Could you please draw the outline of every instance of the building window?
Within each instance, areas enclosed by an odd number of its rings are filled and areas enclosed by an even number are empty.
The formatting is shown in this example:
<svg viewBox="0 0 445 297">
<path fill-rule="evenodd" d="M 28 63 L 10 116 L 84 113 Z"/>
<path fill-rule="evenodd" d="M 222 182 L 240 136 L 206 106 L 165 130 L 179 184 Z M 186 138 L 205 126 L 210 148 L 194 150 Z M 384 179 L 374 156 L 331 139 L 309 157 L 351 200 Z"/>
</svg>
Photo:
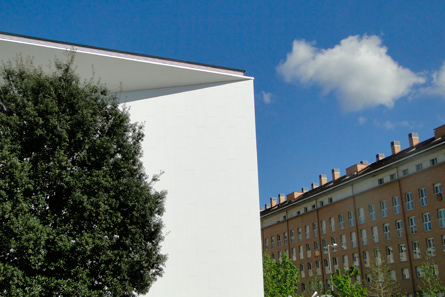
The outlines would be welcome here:
<svg viewBox="0 0 445 297">
<path fill-rule="evenodd" d="M 402 220 L 397 220 L 396 223 L 396 229 L 397 237 L 399 238 L 403 237 L 403 224 Z"/>
<path fill-rule="evenodd" d="M 316 256 L 320 255 L 316 253 L 319 251 L 319 246 L 318 241 L 314 241 L 314 246 L 315 256 Z"/>
<path fill-rule="evenodd" d="M 342 247 L 341 245 L 342 250 L 346 250 L 347 249 L 346 236 L 347 235 L 343 234 L 341 236 L 341 243 Z"/>
<path fill-rule="evenodd" d="M 391 224 L 387 223 L 383 225 L 384 235 L 384 239 L 386 240 L 390 240 L 390 225 Z"/>
<path fill-rule="evenodd" d="M 415 235 L 413 234 L 417 234 L 416 218 L 413 216 L 414 217 L 409 217 L 409 222 L 410 234 Z"/>
<path fill-rule="evenodd" d="M 438 210 L 439 227 L 441 228 L 445 228 L 445 209 L 443 208 Z"/>
<path fill-rule="evenodd" d="M 308 210 L 308 208 L 306 207 L 304 207 L 304 212 L 305 214 Z"/>
<path fill-rule="evenodd" d="M 434 243 L 434 239 L 432 238 L 428 238 L 426 239 L 427 247 L 427 251 L 430 257 L 432 257 L 436 256 L 435 246 Z"/>
<path fill-rule="evenodd" d="M 442 246 L 444 254 L 445 254 L 445 235 L 442 235 Z"/>
<path fill-rule="evenodd" d="M 431 218 L 429 213 L 424 213 L 423 216 L 424 231 L 431 231 L 432 227 L 431 222 Z"/>
<path fill-rule="evenodd" d="M 422 272 L 422 270 L 420 266 L 416 266 L 418 267 L 415 267 L 416 274 L 418 278 L 422 278 L 424 276 Z"/>
<path fill-rule="evenodd" d="M 265 250 L 268 250 L 269 249 L 268 238 L 266 238 L 265 241 Z"/>
<path fill-rule="evenodd" d="M 382 185 L 384 183 L 384 179 L 383 178 L 379 178 L 381 179 L 378 179 L 378 185 Z"/>
<path fill-rule="evenodd" d="M 402 169 L 402 175 L 405 176 L 409 174 L 409 170 L 408 169 L 404 169 L 403 171 Z"/>
<path fill-rule="evenodd" d="M 310 244 L 306 244 L 307 259 L 308 258 L 312 257 L 311 256 L 311 245 Z"/>
<path fill-rule="evenodd" d="M 378 233 L 378 228 L 377 226 L 373 226 L 372 229 L 372 235 L 373 243 L 377 243 L 379 242 Z"/>
<path fill-rule="evenodd" d="M 324 202 L 323 201 L 319 201 L 319 207 L 320 207 L 324 206 Z"/>
<path fill-rule="evenodd" d="M 406 248 L 405 244 L 399 244 L 399 251 L 400 261 L 403 262 L 407 261 Z"/>
<path fill-rule="evenodd" d="M 367 245 L 367 236 L 366 229 L 362 229 L 361 232 L 361 239 L 362 245 Z"/>
<path fill-rule="evenodd" d="M 396 281 L 396 275 L 395 270 L 391 270 L 390 272 L 390 276 L 391 280 Z"/>
<path fill-rule="evenodd" d="M 376 217 L 375 208 L 373 204 L 371 204 L 370 206 L 369 204 L 369 209 L 370 221 L 372 221 L 376 220 Z"/>
<path fill-rule="evenodd" d="M 364 265 L 365 267 L 369 267 L 369 251 L 364 251 L 363 253 L 363 257 Z"/>
<path fill-rule="evenodd" d="M 349 268 L 348 260 L 348 256 L 347 255 L 343 255 L 343 266 L 345 270 L 348 270 Z"/>
<path fill-rule="evenodd" d="M 292 248 L 292 260 L 295 261 L 296 261 L 296 249 L 294 248 Z"/>
<path fill-rule="evenodd" d="M 421 258 L 421 254 L 419 242 L 418 241 L 414 241 L 412 242 L 413 250 L 413 258 L 415 259 L 419 259 Z"/>
<path fill-rule="evenodd" d="M 334 273 L 338 268 L 338 259 L 337 257 L 333 257 L 333 265 L 334 271 L 333 269 Z"/>
<path fill-rule="evenodd" d="M 325 254 L 329 253 L 328 252 L 327 242 L 326 239 L 323 239 L 322 241 L 323 253 Z"/>
<path fill-rule="evenodd" d="M 331 232 L 335 232 L 335 222 L 334 217 L 332 217 L 329 219 L 330 225 L 330 230 Z"/>
<path fill-rule="evenodd" d="M 328 197 L 328 202 L 329 204 L 333 202 L 333 198 L 331 196 L 329 199 Z"/>
<path fill-rule="evenodd" d="M 280 247 L 281 245 L 281 236 L 279 235 L 277 235 L 277 246 Z"/>
<path fill-rule="evenodd" d="M 440 183 L 435 183 L 433 187 L 434 187 L 434 191 L 435 199 L 436 202 L 443 201 L 443 199 L 441 185 Z"/>
<path fill-rule="evenodd" d="M 381 256 L 380 249 L 376 248 L 378 249 L 374 249 L 374 255 L 375 263 L 376 265 L 380 265 L 381 263 Z"/>
<path fill-rule="evenodd" d="M 312 263 L 307 263 L 308 269 L 308 273 L 309 277 L 312 277 L 313 276 L 312 267 Z"/>
<path fill-rule="evenodd" d="M 390 246 L 386 247 L 386 249 L 387 263 L 391 264 L 394 263 L 393 248 Z"/>
<path fill-rule="evenodd" d="M 358 253 L 354 253 L 353 256 L 353 265 L 358 268 L 359 266 L 359 260 Z"/>
<path fill-rule="evenodd" d="M 437 162 L 437 158 L 434 158 L 430 160 L 430 166 L 432 166 L 437 165 L 438 161 Z"/>
<path fill-rule="evenodd" d="M 288 243 L 288 235 L 286 231 L 283 235 L 284 235 L 284 245 L 287 245 Z"/>
<path fill-rule="evenodd" d="M 399 196 L 398 198 L 397 196 L 392 198 L 393 210 L 394 214 L 396 214 L 400 213 L 400 209 Z"/>
<path fill-rule="evenodd" d="M 363 208 L 359 208 L 359 223 L 361 224 L 365 223 L 364 209 Z"/>
<path fill-rule="evenodd" d="M 317 227 L 317 223 L 314 223 L 312 224 L 314 237 L 317 237 L 318 235 Z"/>
<path fill-rule="evenodd" d="M 408 268 L 404 268 L 403 270 L 402 268 L 402 273 L 403 279 L 408 279 L 410 278 L 409 274 L 409 270 Z"/>
<path fill-rule="evenodd" d="M 339 227 L 340 229 L 344 229 L 345 226 L 344 221 L 344 216 L 343 214 L 339 214 L 338 217 L 339 223 Z"/>
<path fill-rule="evenodd" d="M 407 193 L 405 194 L 406 206 L 407 210 L 412 210 L 413 208 L 413 204 L 412 193 Z"/>
<path fill-rule="evenodd" d="M 282 255 L 281 251 L 278 251 L 278 259 L 280 263 L 282 260 Z"/>
<path fill-rule="evenodd" d="M 300 259 L 304 259 L 304 257 L 303 246 L 299 246 L 299 255 Z"/>
<path fill-rule="evenodd" d="M 273 235 L 271 238 L 271 248 L 273 249 L 275 246 L 275 241 Z"/>
<path fill-rule="evenodd" d="M 309 239 L 310 238 L 310 234 L 309 225 L 306 225 L 305 228 L 305 235 L 306 239 Z"/>
<path fill-rule="evenodd" d="M 297 228 L 297 237 L 298 241 L 301 241 L 302 239 L 302 232 L 301 228 Z"/>
<path fill-rule="evenodd" d="M 321 230 L 322 234 L 326 234 L 326 224 L 325 220 L 322 220 L 321 223 Z"/>
<path fill-rule="evenodd" d="M 332 247 L 332 251 L 335 252 L 337 251 L 337 246 L 334 246 L 335 243 L 336 245 L 336 239 L 335 237 L 331 237 L 331 244 L 333 245 Z"/>
<path fill-rule="evenodd" d="M 420 190 L 419 188 L 419 194 L 420 202 L 421 206 L 426 206 L 428 204 L 427 201 L 427 197 L 426 190 L 425 188 L 421 188 Z"/>
<path fill-rule="evenodd" d="M 301 278 L 305 278 L 305 273 L 304 264 L 300 264 L 300 272 Z M 302 284 L 302 288 L 303 286 L 305 284 Z"/>
<path fill-rule="evenodd" d="M 324 259 L 325 274 L 330 274 L 331 272 L 329 268 L 330 268 L 329 265 L 329 263 L 327 259 Z"/>
<path fill-rule="evenodd" d="M 301 285 L 302 286 L 302 290 L 303 292 L 306 291 L 306 286 L 303 282 Z"/>
<path fill-rule="evenodd" d="M 315 261 L 315 263 L 316 271 L 317 275 L 321 275 L 320 263 L 319 261 Z"/>
<path fill-rule="evenodd" d="M 366 280 L 368 284 L 371 282 L 371 275 L 370 274 L 366 274 Z"/>
<path fill-rule="evenodd" d="M 291 243 L 294 243 L 295 241 L 294 231 L 292 229 L 290 232 L 291 239 Z"/>
<path fill-rule="evenodd" d="M 388 216 L 387 206 L 386 199 L 385 201 L 381 201 L 380 204 L 381 210 L 381 214 L 382 218 L 384 218 Z"/>
<path fill-rule="evenodd" d="M 355 225 L 354 218 L 354 213 L 353 211 L 349 211 L 348 214 L 349 226 L 352 227 Z"/>
<path fill-rule="evenodd" d="M 355 232 L 351 232 L 350 234 L 351 240 L 351 248 L 356 248 L 357 246 L 356 234 Z"/>
<path fill-rule="evenodd" d="M 275 257 L 275 253 L 272 253 L 272 258 L 274 261 L 275 262 L 276 262 L 275 259 L 276 261 Z"/>
<path fill-rule="evenodd" d="M 392 181 L 396 179 L 396 174 L 390 174 L 390 181 Z"/>
<path fill-rule="evenodd" d="M 423 169 L 423 165 L 420 163 L 421 164 L 417 164 L 416 167 L 416 171 L 419 171 Z"/>
</svg>

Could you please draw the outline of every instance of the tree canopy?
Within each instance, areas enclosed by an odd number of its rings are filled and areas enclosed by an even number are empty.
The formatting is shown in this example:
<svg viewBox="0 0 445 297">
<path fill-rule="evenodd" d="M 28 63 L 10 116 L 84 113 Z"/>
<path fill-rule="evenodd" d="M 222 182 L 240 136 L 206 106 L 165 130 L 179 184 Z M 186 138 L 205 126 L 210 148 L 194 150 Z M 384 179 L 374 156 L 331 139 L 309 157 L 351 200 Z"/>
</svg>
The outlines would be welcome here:
<svg viewBox="0 0 445 297">
<path fill-rule="evenodd" d="M 128 110 L 119 106 L 118 100 L 103 86 L 91 80 L 83 82 L 74 72 L 74 56 L 70 56 L 66 62 L 56 61 L 50 71 L 35 67 L 29 59 L 19 58 L 0 67 L 0 292 L 2 296 L 132 296 L 136 293 L 146 293 L 154 281 L 162 275 L 166 257 L 159 251 L 162 240 L 162 216 L 164 209 L 165 192 L 152 189 L 156 176 L 149 180 L 144 171 L 140 158 L 142 153 L 141 144 L 143 137 L 142 125 L 130 122 Z"/>
<path fill-rule="evenodd" d="M 264 289 L 264 293 L 265 297 L 286 297 L 290 296 L 293 297 L 297 296 L 297 284 L 300 278 L 300 274 L 298 269 L 292 262 L 289 258 L 286 253 L 283 253 L 281 259 L 276 263 L 274 259 L 271 258 L 269 254 L 265 253 L 263 257 L 263 267 Z"/>
</svg>

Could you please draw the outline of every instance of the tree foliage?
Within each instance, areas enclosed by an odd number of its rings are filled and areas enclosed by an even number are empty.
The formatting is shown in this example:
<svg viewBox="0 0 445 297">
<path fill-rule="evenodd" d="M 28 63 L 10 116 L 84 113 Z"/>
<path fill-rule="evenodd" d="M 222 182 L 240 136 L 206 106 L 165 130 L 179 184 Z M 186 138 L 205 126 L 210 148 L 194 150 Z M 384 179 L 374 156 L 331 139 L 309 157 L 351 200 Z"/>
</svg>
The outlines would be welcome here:
<svg viewBox="0 0 445 297">
<path fill-rule="evenodd" d="M 381 260 L 375 263 L 371 261 L 369 271 L 368 270 L 370 279 L 367 285 L 368 292 L 369 296 L 382 297 L 401 296 L 401 293 L 399 284 L 396 280 L 391 277 L 391 270 L 389 264 L 385 261 Z"/>
<path fill-rule="evenodd" d="M 52 69 L 45 71 L 33 66 L 31 61 L 19 57 L 13 62 L 4 63 L 0 71 L 0 170 L 0 295 L 15 296 L 132 296 L 136 293 L 146 293 L 153 282 L 162 275 L 165 258 L 160 252 L 165 193 L 155 191 L 152 186 L 157 177 L 148 182 L 140 159 L 143 134 L 141 125 L 130 122 L 128 111 L 120 108 L 116 97 L 110 95 L 106 88 L 92 81 L 81 82 L 73 69 L 74 55 L 65 62 L 56 61 Z"/>
<path fill-rule="evenodd" d="M 360 270 L 353 265 L 347 270 L 346 269 L 342 272 L 341 270 L 337 269 L 335 273 L 332 277 L 332 281 L 334 289 L 334 291 L 329 293 L 334 296 L 351 297 L 357 297 L 368 296 L 366 288 L 360 284 Z"/>
<path fill-rule="evenodd" d="M 290 296 L 294 297 L 298 295 L 296 294 L 297 288 L 296 284 L 297 284 L 300 278 L 300 274 L 298 269 L 292 262 L 288 257 L 286 253 L 282 253 L 282 258 L 276 263 L 274 259 L 271 258 L 269 254 L 265 253 L 263 257 L 263 269 L 264 287 L 264 291 L 265 297 L 286 297 Z"/>
<path fill-rule="evenodd" d="M 422 284 L 420 287 L 423 296 L 435 297 L 445 294 L 445 288 L 442 283 L 438 274 L 435 273 L 435 264 L 427 253 L 424 261 L 421 266 L 422 280 Z"/>
</svg>

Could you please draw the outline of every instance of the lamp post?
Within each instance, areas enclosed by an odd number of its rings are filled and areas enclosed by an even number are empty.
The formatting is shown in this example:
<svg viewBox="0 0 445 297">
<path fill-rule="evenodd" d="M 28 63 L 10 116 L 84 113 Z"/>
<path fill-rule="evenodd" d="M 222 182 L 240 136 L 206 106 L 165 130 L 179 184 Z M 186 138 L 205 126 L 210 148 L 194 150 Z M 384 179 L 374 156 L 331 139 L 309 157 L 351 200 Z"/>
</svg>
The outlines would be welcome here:
<svg viewBox="0 0 445 297">
<path fill-rule="evenodd" d="M 332 267 L 331 263 L 330 248 L 333 247 L 337 247 L 337 243 L 332 243 L 334 244 L 329 244 L 327 245 L 328 251 L 329 264 L 330 274 L 330 278 L 331 282 L 330 286 L 332 287 L 332 291 L 333 293 L 332 277 Z"/>
</svg>

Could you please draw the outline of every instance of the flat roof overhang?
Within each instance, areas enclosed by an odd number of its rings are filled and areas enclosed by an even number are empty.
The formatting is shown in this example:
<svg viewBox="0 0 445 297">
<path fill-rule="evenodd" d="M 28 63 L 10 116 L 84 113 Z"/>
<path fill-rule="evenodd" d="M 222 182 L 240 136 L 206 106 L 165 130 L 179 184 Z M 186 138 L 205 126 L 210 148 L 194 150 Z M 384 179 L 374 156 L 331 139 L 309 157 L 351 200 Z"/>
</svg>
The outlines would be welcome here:
<svg viewBox="0 0 445 297">
<path fill-rule="evenodd" d="M 162 58 L 104 49 L 60 42 L 4 33 L 0 33 L 0 61 L 5 61 L 15 58 L 19 53 L 24 57 L 33 57 L 35 65 L 49 65 L 55 58 L 65 60 L 67 51 L 74 50 L 76 54 L 75 59 L 76 71 L 82 79 L 90 79 L 93 75 L 103 83 L 113 92 L 125 91 L 125 92 L 195 85 L 249 80 L 254 78 L 244 76 L 244 71 L 240 70 Z"/>
</svg>

